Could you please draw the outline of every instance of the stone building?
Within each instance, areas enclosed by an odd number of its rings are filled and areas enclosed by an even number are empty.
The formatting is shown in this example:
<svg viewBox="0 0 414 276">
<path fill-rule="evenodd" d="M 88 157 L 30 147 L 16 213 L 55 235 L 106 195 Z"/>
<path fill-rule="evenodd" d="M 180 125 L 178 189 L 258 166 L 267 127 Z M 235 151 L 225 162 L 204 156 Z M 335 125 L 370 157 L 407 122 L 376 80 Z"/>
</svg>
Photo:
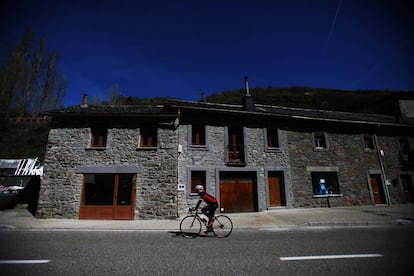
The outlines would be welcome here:
<svg viewBox="0 0 414 276">
<path fill-rule="evenodd" d="M 231 105 L 171 100 L 160 106 L 147 107 L 137 106 L 89 106 L 85 104 L 51 112 L 53 118 L 47 150 L 37 216 L 44 217 L 126 219 L 171 219 L 184 214 L 199 199 L 193 188 L 198 184 L 205 185 L 207 191 L 218 198 L 221 212 L 258 212 L 274 208 L 321 207 L 357 205 L 406 203 L 414 201 L 413 172 L 414 123 L 411 118 L 305 109 L 254 104 L 248 92 L 240 105 Z"/>
<path fill-rule="evenodd" d="M 287 207 L 314 207 L 404 203 L 414 201 L 414 191 L 412 182 L 414 169 L 412 153 L 414 126 L 412 121 L 399 119 L 389 116 L 339 112 L 260 105 L 249 105 L 250 98 L 246 95 L 244 105 L 239 106 L 207 103 L 177 102 L 172 107 L 180 109 L 179 146 L 181 150 L 178 160 L 178 181 L 183 184 L 179 196 L 180 209 L 184 210 L 198 198 L 191 188 L 200 183 L 206 186 L 207 191 L 217 196 L 220 202 L 221 211 L 230 212 L 261 211 L 274 208 Z"/>
<path fill-rule="evenodd" d="M 44 165 L 44 175 L 40 190 L 37 216 L 42 217 L 104 219 L 177 218 L 177 115 L 176 110 L 170 111 L 163 107 L 152 106 L 148 107 L 138 106 L 90 106 L 85 102 L 81 105 L 51 112 L 52 120 Z"/>
</svg>

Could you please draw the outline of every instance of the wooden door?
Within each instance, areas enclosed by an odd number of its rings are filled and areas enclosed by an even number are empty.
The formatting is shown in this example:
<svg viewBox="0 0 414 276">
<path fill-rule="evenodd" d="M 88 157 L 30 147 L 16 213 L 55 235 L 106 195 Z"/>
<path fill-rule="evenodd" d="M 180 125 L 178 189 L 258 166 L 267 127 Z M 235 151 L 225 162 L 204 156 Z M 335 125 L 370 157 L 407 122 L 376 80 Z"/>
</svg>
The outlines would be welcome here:
<svg viewBox="0 0 414 276">
<path fill-rule="evenodd" d="M 268 185 L 269 203 L 269 207 L 276 207 L 285 206 L 286 204 L 285 196 L 285 192 L 283 180 L 283 174 L 278 172 L 269 172 L 268 177 Z"/>
<path fill-rule="evenodd" d="M 381 175 L 377 174 L 378 175 L 370 175 L 370 179 L 371 187 L 375 204 L 385 204 L 385 196 L 381 179 Z"/>
<path fill-rule="evenodd" d="M 404 193 L 405 200 L 408 204 L 408 202 L 414 203 L 414 188 L 412 180 L 410 175 L 401 175 L 401 181 Z"/>
<path fill-rule="evenodd" d="M 130 220 L 134 219 L 135 194 L 135 180 L 134 182 L 135 177 L 131 175 L 125 174 L 120 174 L 116 179 L 115 185 L 114 202 L 114 214 L 113 219 L 119 219 Z"/>
<path fill-rule="evenodd" d="M 220 210 L 223 212 L 231 213 L 233 212 L 237 212 L 237 184 L 236 180 L 226 180 L 220 183 Z"/>
<path fill-rule="evenodd" d="M 235 176 L 231 178 L 222 179 L 220 183 L 220 211 L 230 213 L 235 212 L 252 212 L 257 211 L 257 195 L 254 182 L 252 177 L 246 176 Z"/>
</svg>

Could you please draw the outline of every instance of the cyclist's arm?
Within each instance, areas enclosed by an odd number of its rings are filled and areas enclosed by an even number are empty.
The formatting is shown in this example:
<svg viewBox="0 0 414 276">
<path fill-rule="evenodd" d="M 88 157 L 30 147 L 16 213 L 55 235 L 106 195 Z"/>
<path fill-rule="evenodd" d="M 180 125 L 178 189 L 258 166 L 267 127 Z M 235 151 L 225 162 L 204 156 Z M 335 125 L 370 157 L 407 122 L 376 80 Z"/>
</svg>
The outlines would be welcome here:
<svg viewBox="0 0 414 276">
<path fill-rule="evenodd" d="M 202 199 L 200 199 L 197 203 L 195 209 L 196 210 L 197 210 L 202 202 Z"/>
</svg>

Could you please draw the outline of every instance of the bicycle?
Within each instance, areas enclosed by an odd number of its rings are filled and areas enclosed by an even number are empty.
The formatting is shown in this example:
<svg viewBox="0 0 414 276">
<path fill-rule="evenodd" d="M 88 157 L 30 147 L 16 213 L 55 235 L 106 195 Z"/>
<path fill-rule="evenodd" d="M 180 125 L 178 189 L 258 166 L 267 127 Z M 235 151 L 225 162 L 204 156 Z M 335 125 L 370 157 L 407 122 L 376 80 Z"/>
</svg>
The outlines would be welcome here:
<svg viewBox="0 0 414 276">
<path fill-rule="evenodd" d="M 208 220 L 204 217 L 199 215 L 203 213 L 198 210 L 193 210 L 191 207 L 189 210 L 189 214 L 181 220 L 180 225 L 180 230 L 182 235 L 187 238 L 193 238 L 198 237 L 202 229 L 202 224 L 204 224 L 207 230 L 208 226 Z M 231 233 L 233 229 L 233 224 L 231 220 L 228 216 L 224 215 L 213 216 L 213 224 L 212 231 L 218 238 L 228 237 Z"/>
</svg>

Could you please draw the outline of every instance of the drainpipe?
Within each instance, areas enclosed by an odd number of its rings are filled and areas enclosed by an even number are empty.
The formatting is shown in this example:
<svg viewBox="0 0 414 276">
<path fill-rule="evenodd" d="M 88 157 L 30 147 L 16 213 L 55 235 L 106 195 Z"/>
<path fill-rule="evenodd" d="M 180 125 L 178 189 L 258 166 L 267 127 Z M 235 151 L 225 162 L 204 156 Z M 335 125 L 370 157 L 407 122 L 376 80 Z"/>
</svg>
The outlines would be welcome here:
<svg viewBox="0 0 414 276">
<path fill-rule="evenodd" d="M 385 195 L 386 199 L 386 203 L 389 205 L 391 205 L 391 201 L 388 189 L 386 182 L 386 178 L 384 166 L 382 158 L 383 154 L 384 154 L 382 150 L 380 150 L 378 143 L 377 137 L 374 133 L 373 137 L 376 149 L 377 149 L 377 153 L 381 169 L 382 181 L 383 188 Z"/>
<path fill-rule="evenodd" d="M 178 189 L 179 179 L 179 160 L 181 153 L 181 152 L 178 148 L 177 150 L 177 154 L 176 173 L 177 184 L 176 188 L 177 190 L 176 207 L 176 217 L 179 218 L 179 193 Z M 177 113 L 178 124 L 177 125 L 177 145 L 179 148 L 180 142 L 180 137 L 179 133 L 180 129 L 179 130 L 180 119 L 181 111 L 180 113 L 180 108 L 178 108 Z"/>
</svg>

